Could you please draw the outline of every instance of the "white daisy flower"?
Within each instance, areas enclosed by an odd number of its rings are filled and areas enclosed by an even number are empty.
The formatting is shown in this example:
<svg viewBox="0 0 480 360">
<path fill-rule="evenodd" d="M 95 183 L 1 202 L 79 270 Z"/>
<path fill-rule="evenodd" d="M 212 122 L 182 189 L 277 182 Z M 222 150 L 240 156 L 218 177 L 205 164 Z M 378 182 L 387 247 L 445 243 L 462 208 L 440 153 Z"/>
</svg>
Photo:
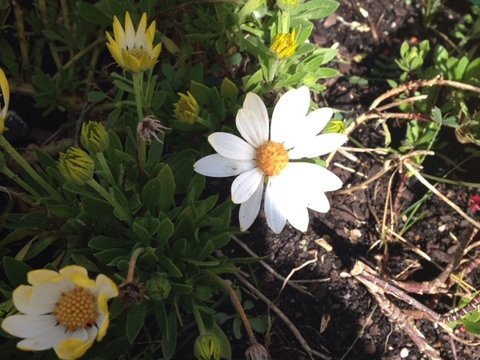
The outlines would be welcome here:
<svg viewBox="0 0 480 360">
<path fill-rule="evenodd" d="M 58 272 L 50 270 L 35 270 L 28 273 L 28 282 L 32 285 L 21 285 L 13 291 L 12 299 L 15 306 L 21 313 L 7 317 L 1 324 L 2 329 L 15 337 L 25 338 L 16 344 L 19 349 L 27 351 L 40 351 L 53 348 L 57 355 L 61 359 L 73 360 L 83 356 L 97 338 L 98 342 L 105 336 L 109 323 L 107 299 L 118 296 L 118 290 L 115 284 L 107 277 L 101 274 L 94 280 L 90 279 L 85 268 L 75 265 L 65 267 Z"/>
<path fill-rule="evenodd" d="M 340 147 L 347 139 L 346 135 L 337 133 L 319 134 L 331 118 L 333 111 L 329 108 L 320 108 L 307 115 L 310 104 L 310 93 L 308 87 L 303 87 L 288 91 L 283 95 L 274 108 L 270 127 L 267 109 L 260 97 L 253 93 L 248 93 L 242 108 L 237 112 L 236 125 L 243 139 L 229 133 L 219 132 L 209 135 L 208 140 L 217 153 L 198 160 L 194 165 L 195 171 L 205 176 L 220 177 L 239 176 L 234 180 L 231 189 L 233 203 L 240 204 L 239 215 L 240 226 L 243 232 L 248 229 L 258 215 L 265 185 L 264 208 L 268 224 L 275 233 L 281 233 L 287 220 L 294 227 L 303 232 L 307 230 L 309 219 L 307 208 L 320 212 L 328 212 L 330 205 L 324 192 L 338 190 L 342 185 L 341 180 L 333 173 L 321 166 L 308 162 L 297 161 L 303 158 L 311 158 L 324 155 Z"/>
</svg>

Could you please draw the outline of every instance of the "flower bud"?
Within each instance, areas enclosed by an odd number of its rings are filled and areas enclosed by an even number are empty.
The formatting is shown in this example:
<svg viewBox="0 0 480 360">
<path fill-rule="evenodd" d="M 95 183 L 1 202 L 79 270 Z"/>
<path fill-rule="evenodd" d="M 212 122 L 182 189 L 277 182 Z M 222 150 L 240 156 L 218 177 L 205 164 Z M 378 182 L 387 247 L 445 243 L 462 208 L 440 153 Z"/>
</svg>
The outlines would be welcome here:
<svg viewBox="0 0 480 360">
<path fill-rule="evenodd" d="M 194 353 L 195 357 L 199 360 L 220 360 L 221 356 L 221 344 L 219 338 L 215 334 L 211 333 L 206 333 L 201 335 L 195 340 L 194 349 Z"/>
<path fill-rule="evenodd" d="M 81 137 L 80 139 L 82 144 L 87 150 L 88 152 L 92 154 L 105 151 L 109 145 L 109 140 L 108 133 L 104 126 L 100 123 L 91 121 L 90 122 L 82 124 Z"/>
<path fill-rule="evenodd" d="M 339 120 L 331 119 L 322 131 L 322 133 L 339 133 L 344 134 L 345 132 L 345 123 L 341 120 Z"/>
<path fill-rule="evenodd" d="M 60 153 L 59 166 L 60 173 L 63 175 L 67 182 L 78 185 L 82 185 L 93 178 L 94 168 L 94 161 L 89 156 L 86 152 L 79 148 L 71 147 L 64 153 Z"/>
<path fill-rule="evenodd" d="M 196 100 L 191 93 L 187 91 L 187 95 L 178 92 L 180 99 L 177 103 L 174 104 L 175 108 L 175 116 L 178 121 L 185 123 L 191 124 L 195 123 L 198 118 L 200 108 Z"/>
<path fill-rule="evenodd" d="M 296 39 L 296 31 L 294 27 L 290 33 L 278 33 L 274 38 L 270 47 L 271 52 L 277 56 L 277 58 L 282 59 L 288 58 L 294 54 L 298 46 Z"/>
<path fill-rule="evenodd" d="M 170 292 L 172 287 L 170 283 L 167 278 L 167 273 L 161 273 L 154 276 L 148 281 L 146 289 L 149 297 L 151 299 L 154 301 L 159 301 L 163 300 L 167 298 Z"/>
<path fill-rule="evenodd" d="M 252 345 L 246 350 L 245 355 L 246 360 L 268 360 L 269 358 L 267 351 L 264 346 L 258 343 Z"/>
<path fill-rule="evenodd" d="M 282 11 L 289 12 L 294 10 L 298 7 L 299 1 L 300 0 L 277 0 L 277 5 Z"/>
</svg>

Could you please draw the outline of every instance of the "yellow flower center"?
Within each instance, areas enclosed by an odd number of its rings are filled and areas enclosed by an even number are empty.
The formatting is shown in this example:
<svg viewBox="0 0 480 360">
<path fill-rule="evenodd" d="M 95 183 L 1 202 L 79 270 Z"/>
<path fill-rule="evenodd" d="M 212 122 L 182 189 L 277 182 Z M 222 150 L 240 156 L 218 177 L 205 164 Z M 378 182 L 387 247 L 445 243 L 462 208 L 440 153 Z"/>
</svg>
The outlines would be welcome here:
<svg viewBox="0 0 480 360">
<path fill-rule="evenodd" d="M 56 307 L 53 313 L 56 318 L 58 323 L 65 326 L 66 330 L 76 330 L 82 328 L 86 328 L 96 323 L 98 315 L 96 298 L 94 294 L 81 287 L 78 287 L 71 291 L 61 294 L 60 300 L 56 303 Z"/>
<path fill-rule="evenodd" d="M 128 49 L 128 53 L 133 56 L 139 60 L 141 60 L 142 57 L 145 51 L 141 48 L 135 47 L 134 48 Z"/>
<path fill-rule="evenodd" d="M 257 149 L 256 156 L 256 161 L 257 165 L 264 174 L 270 176 L 274 176 L 279 174 L 287 165 L 289 161 L 288 152 L 284 145 L 280 143 L 272 141 L 268 141 Z"/>
</svg>

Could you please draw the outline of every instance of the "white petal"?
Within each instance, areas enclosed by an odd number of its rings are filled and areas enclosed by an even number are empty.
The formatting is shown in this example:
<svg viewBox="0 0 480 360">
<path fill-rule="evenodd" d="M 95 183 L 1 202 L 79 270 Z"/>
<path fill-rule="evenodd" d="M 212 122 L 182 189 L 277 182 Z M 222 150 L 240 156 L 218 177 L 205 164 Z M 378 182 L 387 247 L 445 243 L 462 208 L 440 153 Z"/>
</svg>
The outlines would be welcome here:
<svg viewBox="0 0 480 360">
<path fill-rule="evenodd" d="M 197 161 L 194 165 L 194 170 L 198 173 L 206 176 L 217 177 L 224 177 L 235 176 L 254 168 L 256 164 L 254 160 L 237 160 L 229 159 L 217 154 L 213 154 L 205 157 Z"/>
<path fill-rule="evenodd" d="M 21 285 L 14 290 L 12 297 L 13 302 L 16 308 L 21 312 L 25 314 L 34 315 L 39 315 L 49 313 L 53 311 L 55 307 L 55 302 L 45 303 L 38 303 L 33 296 L 33 287 L 26 285 Z"/>
<path fill-rule="evenodd" d="M 325 213 L 329 211 L 330 209 L 330 204 L 328 199 L 326 195 L 321 191 L 316 191 L 316 193 L 312 193 L 307 203 L 307 207 L 313 210 L 318 212 Z"/>
<path fill-rule="evenodd" d="M 208 140 L 217 153 L 227 158 L 239 160 L 243 160 L 254 159 L 256 152 L 254 147 L 242 139 L 232 134 L 221 132 L 217 132 L 212 134 L 208 138 Z"/>
<path fill-rule="evenodd" d="M 333 109 L 325 107 L 316 110 L 310 113 L 302 120 L 297 122 L 295 131 L 293 131 L 291 136 L 284 142 L 284 146 L 288 149 L 290 149 L 300 144 L 307 139 L 315 136 L 319 134 L 322 129 L 326 126 L 333 114 Z"/>
<path fill-rule="evenodd" d="M 90 335 L 87 331 L 87 330 L 83 328 L 79 328 L 79 329 L 73 331 L 69 331 L 69 333 L 68 337 L 71 338 L 75 338 L 79 339 L 83 342 L 85 342 L 89 339 Z M 98 332 L 98 330 L 94 325 L 93 328 L 97 329 Z"/>
<path fill-rule="evenodd" d="M 306 190 L 303 181 L 302 182 L 303 177 L 294 171 L 295 167 L 292 168 L 290 163 L 285 170 L 290 169 L 283 172 L 274 179 L 276 184 L 278 195 L 275 200 L 276 205 L 292 226 L 299 230 L 304 232 L 307 231 L 309 220 L 307 205 L 306 194 L 310 194 Z"/>
<path fill-rule="evenodd" d="M 286 168 L 281 173 L 282 177 L 287 177 L 290 182 L 292 188 L 297 188 L 306 194 L 310 192 L 313 187 L 323 191 L 332 191 L 337 190 L 342 187 L 342 181 L 333 173 L 329 170 L 319 165 L 303 162 L 290 162 Z"/>
<path fill-rule="evenodd" d="M 260 208 L 263 192 L 263 182 L 262 180 L 256 190 L 251 197 L 240 205 L 239 214 L 240 230 L 245 231 L 251 226 L 258 215 Z"/>
<path fill-rule="evenodd" d="M 322 134 L 309 139 L 305 141 L 289 151 L 289 158 L 291 159 L 312 158 L 316 156 L 320 156 L 329 153 L 334 150 L 338 149 L 341 145 L 347 141 L 347 136 L 343 134 L 335 133 L 331 133 L 327 134 Z"/>
<path fill-rule="evenodd" d="M 243 173 L 236 178 L 232 184 L 231 190 L 232 200 L 235 204 L 240 204 L 248 200 L 258 188 L 264 177 L 262 172 L 257 168 L 253 169 Z"/>
<path fill-rule="evenodd" d="M 300 87 L 302 88 L 290 90 L 281 97 L 274 109 L 272 116 L 270 139 L 277 142 L 287 142 L 292 136 L 292 132 L 296 131 L 296 126 L 298 122 L 303 120 L 308 111 L 310 103 L 310 94 L 309 89 L 305 86 Z"/>
<path fill-rule="evenodd" d="M 236 126 L 238 130 L 244 139 L 250 144 L 257 148 L 263 144 L 267 141 L 269 136 L 268 131 L 268 116 L 265 120 L 264 115 L 258 114 L 247 108 L 242 108 L 237 112 L 236 121 Z"/>
<path fill-rule="evenodd" d="M 31 305 L 43 305 L 54 304 L 60 299 L 62 292 L 68 292 L 74 289 L 76 287 L 71 280 L 67 278 L 62 278 L 61 280 L 48 282 L 36 285 L 33 289 L 31 300 Z"/>
<path fill-rule="evenodd" d="M 307 208 L 304 206 L 299 206 L 295 207 L 291 206 L 287 214 L 287 219 L 290 224 L 295 228 L 300 231 L 305 232 L 307 231 L 309 222 L 309 216 Z"/>
<path fill-rule="evenodd" d="M 281 208 L 282 190 L 281 183 L 277 181 L 279 177 L 271 177 L 268 181 L 266 189 L 265 196 L 264 207 L 266 215 L 268 225 L 275 233 L 279 234 L 283 230 L 286 221 L 286 217 Z"/>
<path fill-rule="evenodd" d="M 6 318 L 2 323 L 2 329 L 14 336 L 22 338 L 29 338 L 38 336 L 46 332 L 49 332 L 56 324 L 56 320 L 55 316 L 49 314 L 47 315 L 26 315 L 20 314 L 18 315 L 13 315 Z"/>
<path fill-rule="evenodd" d="M 39 351 L 46 350 L 52 348 L 61 341 L 67 338 L 68 334 L 65 330 L 65 326 L 58 325 L 46 332 L 36 337 L 28 338 L 21 341 L 17 343 L 17 347 L 22 350 L 31 351 Z"/>
</svg>

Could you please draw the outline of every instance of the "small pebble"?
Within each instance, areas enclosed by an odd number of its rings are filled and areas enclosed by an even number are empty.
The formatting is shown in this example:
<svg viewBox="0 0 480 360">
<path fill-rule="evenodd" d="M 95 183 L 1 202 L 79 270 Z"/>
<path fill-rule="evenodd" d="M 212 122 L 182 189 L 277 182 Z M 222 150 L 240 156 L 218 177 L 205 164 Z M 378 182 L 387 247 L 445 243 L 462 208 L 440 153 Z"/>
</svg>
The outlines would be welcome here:
<svg viewBox="0 0 480 360">
<path fill-rule="evenodd" d="M 409 350 L 406 348 L 402 348 L 400 352 L 400 358 L 407 358 L 409 355 Z"/>
</svg>

